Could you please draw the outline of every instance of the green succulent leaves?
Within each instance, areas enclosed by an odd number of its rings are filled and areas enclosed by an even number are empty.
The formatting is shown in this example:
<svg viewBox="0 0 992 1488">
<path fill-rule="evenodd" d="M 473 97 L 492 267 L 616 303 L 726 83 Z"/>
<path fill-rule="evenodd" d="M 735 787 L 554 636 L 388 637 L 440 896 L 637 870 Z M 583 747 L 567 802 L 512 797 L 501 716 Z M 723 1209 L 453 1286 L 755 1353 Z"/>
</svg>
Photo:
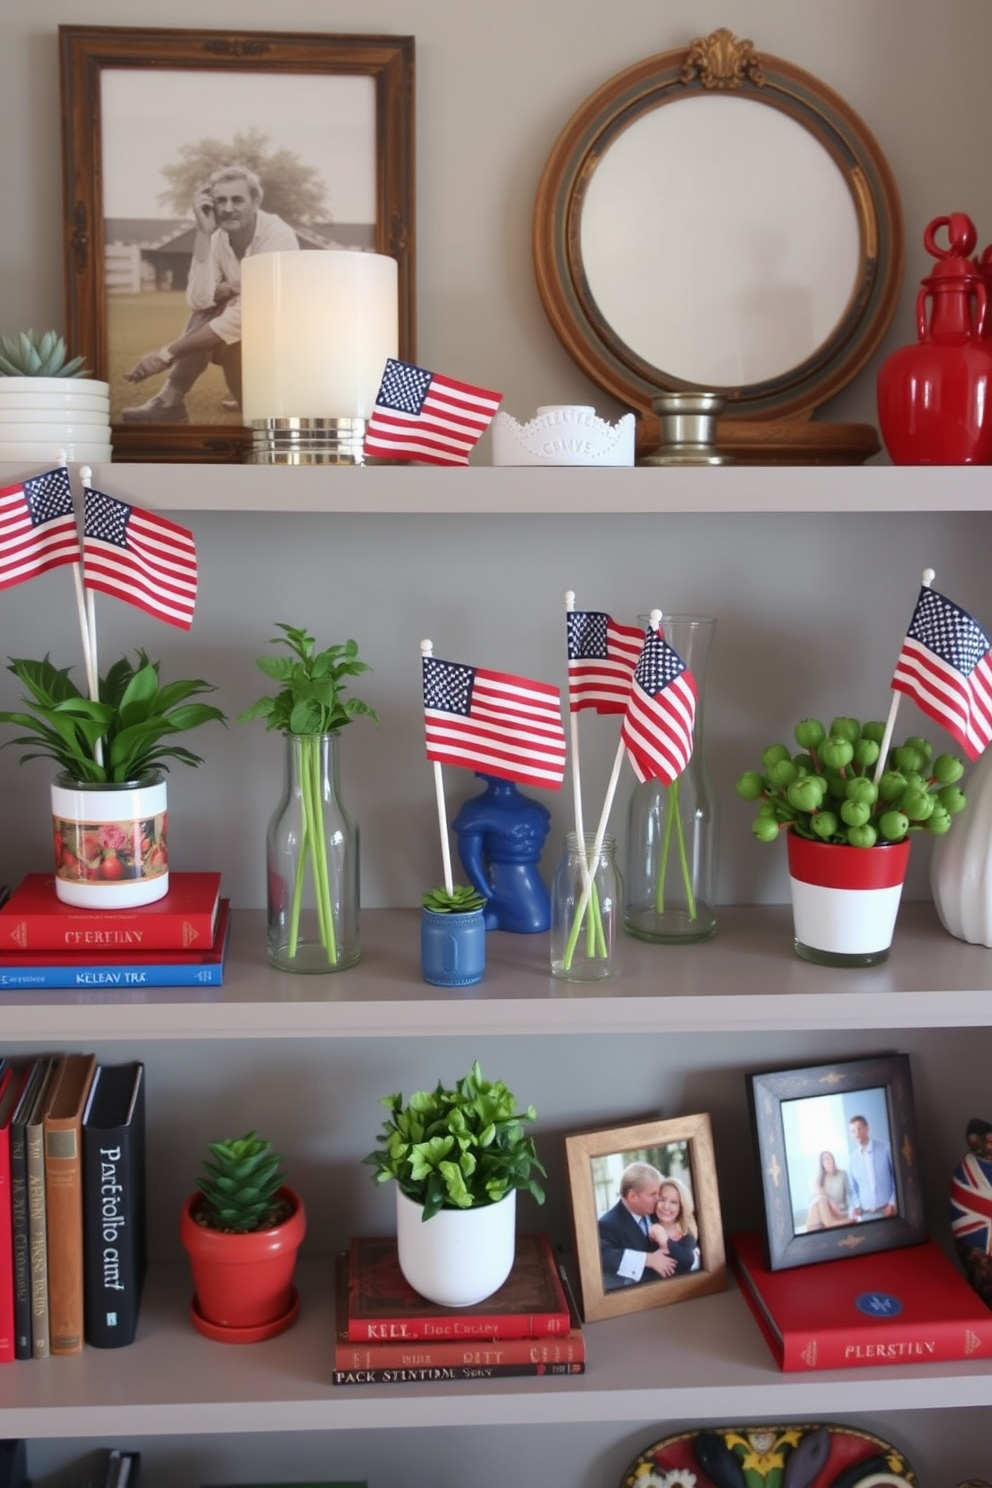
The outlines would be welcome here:
<svg viewBox="0 0 992 1488">
<path fill-rule="evenodd" d="M 69 359 L 66 343 L 53 329 L 40 334 L 30 329 L 11 337 L 6 335 L 0 336 L 0 374 L 8 376 L 77 378 L 89 376 L 88 371 L 84 369 L 82 356 Z"/>
<path fill-rule="evenodd" d="M 276 694 L 263 696 L 238 716 L 238 722 L 248 722 L 258 718 L 265 718 L 267 731 L 279 731 L 286 735 L 317 735 L 338 730 L 357 716 L 367 716 L 378 722 L 375 710 L 357 698 L 343 698 L 345 679 L 372 670 L 359 656 L 357 643 L 353 640 L 315 652 L 315 638 L 304 629 L 277 622 L 277 627 L 285 634 L 271 639 L 271 644 L 286 646 L 293 655 L 256 657 L 257 668 L 281 686 Z"/>
<path fill-rule="evenodd" d="M 285 1179 L 281 1155 L 272 1151 L 271 1143 L 260 1138 L 252 1131 L 239 1139 L 227 1139 L 209 1144 L 210 1157 L 205 1159 L 198 1182 L 203 1201 L 201 1208 L 208 1228 L 235 1233 L 250 1233 L 269 1227 L 275 1220 L 277 1194 Z"/>
<path fill-rule="evenodd" d="M 151 662 L 144 651 L 138 650 L 134 664 L 125 657 L 113 664 L 99 681 L 97 701 L 83 694 L 72 680 L 69 668 L 56 668 L 47 655 L 40 660 L 9 658 L 8 668 L 26 690 L 21 700 L 28 712 L 0 710 L 0 721 L 29 731 L 5 742 L 29 748 L 20 761 L 49 757 L 73 780 L 87 782 L 119 782 L 136 780 L 155 768 L 167 768 L 170 760 L 194 766 L 202 762 L 201 757 L 170 741 L 173 736 L 212 721 L 227 722 L 219 708 L 189 699 L 216 689 L 201 679 L 159 684 L 159 662 Z"/>
<path fill-rule="evenodd" d="M 929 742 L 915 735 L 892 749 L 876 784 L 875 776 L 886 725 L 879 721 L 862 724 L 852 717 L 838 717 L 826 728 L 818 719 L 803 719 L 793 731 L 801 753 L 793 755 L 785 744 L 772 744 L 761 753 L 762 770 L 747 770 L 736 781 L 737 794 L 758 806 L 751 832 L 758 841 L 775 841 L 784 827 L 812 840 L 865 848 L 903 840 L 909 832 L 920 830 L 943 835 L 968 802 L 958 784 L 964 772 L 964 763 L 954 754 L 935 756 Z"/>
<path fill-rule="evenodd" d="M 524 1124 L 537 1121 L 533 1105 L 518 1111 L 516 1098 L 502 1081 L 485 1081 L 478 1060 L 468 1073 L 448 1090 L 440 1081 L 434 1090 L 416 1092 L 405 1102 L 401 1093 L 382 1098 L 380 1102 L 390 1113 L 380 1133 L 380 1145 L 363 1160 L 374 1169 L 374 1182 L 396 1181 L 407 1196 L 422 1206 L 425 1221 L 444 1208 L 469 1209 L 499 1202 L 512 1190 L 528 1191 L 539 1204 L 546 1196 L 533 1174 L 546 1175 L 531 1137 L 524 1132 Z"/>
<path fill-rule="evenodd" d="M 474 887 L 466 885 L 454 885 L 450 893 L 445 887 L 436 887 L 422 897 L 422 906 L 433 912 L 453 914 L 472 912 L 485 906 L 486 900 Z"/>
</svg>

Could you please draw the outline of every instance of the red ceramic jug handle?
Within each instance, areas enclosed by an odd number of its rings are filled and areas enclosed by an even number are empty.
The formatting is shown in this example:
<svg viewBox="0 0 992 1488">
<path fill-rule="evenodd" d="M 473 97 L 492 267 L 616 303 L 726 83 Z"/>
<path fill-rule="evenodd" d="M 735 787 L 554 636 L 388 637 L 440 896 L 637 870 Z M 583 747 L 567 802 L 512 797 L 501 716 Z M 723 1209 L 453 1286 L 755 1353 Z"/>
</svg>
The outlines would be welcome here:
<svg viewBox="0 0 992 1488">
<path fill-rule="evenodd" d="M 986 320 L 988 305 L 988 293 L 985 285 L 980 281 L 974 285 L 973 291 L 975 298 L 974 335 L 980 338 L 983 334 Z"/>
<path fill-rule="evenodd" d="M 929 288 L 924 285 L 918 291 L 916 308 L 917 328 L 918 340 L 924 341 L 929 339 L 929 331 L 926 310 L 926 305 L 931 293 Z"/>
<path fill-rule="evenodd" d="M 950 256 L 966 256 L 974 250 L 977 242 L 977 232 L 971 219 L 964 213 L 956 212 L 932 220 L 925 229 L 924 238 L 924 246 L 933 257 L 940 259 Z M 939 246 L 936 241 L 936 234 L 943 228 L 947 228 L 948 244 L 946 248 Z"/>
</svg>

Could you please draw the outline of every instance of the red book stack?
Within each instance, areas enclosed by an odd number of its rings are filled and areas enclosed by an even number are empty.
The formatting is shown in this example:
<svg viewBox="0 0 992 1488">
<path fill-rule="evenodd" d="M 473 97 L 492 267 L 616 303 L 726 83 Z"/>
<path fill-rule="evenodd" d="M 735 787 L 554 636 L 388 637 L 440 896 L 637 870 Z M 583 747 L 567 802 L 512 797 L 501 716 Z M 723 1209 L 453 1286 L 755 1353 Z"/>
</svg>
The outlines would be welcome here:
<svg viewBox="0 0 992 1488">
<path fill-rule="evenodd" d="M 513 1271 L 502 1287 L 486 1301 L 467 1308 L 449 1308 L 430 1303 L 410 1287 L 400 1271 L 395 1237 L 357 1237 L 337 1260 L 337 1327 L 333 1384 L 342 1385 L 481 1379 L 515 1375 L 540 1376 L 582 1374 L 585 1369 L 585 1340 L 567 1282 L 547 1235 L 538 1232 L 518 1234 Z"/>
<path fill-rule="evenodd" d="M 218 872 L 172 872 L 168 892 L 162 899 L 140 908 L 108 910 L 81 909 L 65 904 L 56 897 L 54 876 L 29 873 L 0 907 L 0 990 L 28 990 L 34 988 L 126 988 L 219 985 L 223 982 L 225 956 L 230 934 L 230 903 L 220 895 L 221 877 Z"/>
</svg>

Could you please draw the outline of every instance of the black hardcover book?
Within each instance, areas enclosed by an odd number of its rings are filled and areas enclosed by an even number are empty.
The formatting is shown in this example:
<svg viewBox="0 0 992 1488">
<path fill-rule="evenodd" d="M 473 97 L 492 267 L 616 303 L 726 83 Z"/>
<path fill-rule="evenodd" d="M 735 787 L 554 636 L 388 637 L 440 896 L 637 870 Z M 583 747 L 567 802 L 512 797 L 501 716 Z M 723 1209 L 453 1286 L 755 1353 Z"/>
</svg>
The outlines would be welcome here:
<svg viewBox="0 0 992 1488">
<path fill-rule="evenodd" d="M 0 1439 L 0 1488 L 25 1488 L 28 1482 L 27 1471 L 26 1445 L 24 1439 Z"/>
<path fill-rule="evenodd" d="M 14 1327 L 15 1359 L 30 1359 L 32 1355 L 32 1320 L 26 1132 L 26 1123 L 36 1101 L 39 1089 L 46 1072 L 45 1060 L 39 1059 L 33 1063 L 11 1119 L 10 1134 L 10 1150 L 14 1303 Z"/>
<path fill-rule="evenodd" d="M 85 1341 L 93 1347 L 112 1348 L 128 1345 L 134 1340 L 147 1261 L 146 1222 L 145 1103 L 145 1067 L 139 1061 L 118 1065 L 98 1065 L 83 1121 L 84 1286 Z"/>
</svg>

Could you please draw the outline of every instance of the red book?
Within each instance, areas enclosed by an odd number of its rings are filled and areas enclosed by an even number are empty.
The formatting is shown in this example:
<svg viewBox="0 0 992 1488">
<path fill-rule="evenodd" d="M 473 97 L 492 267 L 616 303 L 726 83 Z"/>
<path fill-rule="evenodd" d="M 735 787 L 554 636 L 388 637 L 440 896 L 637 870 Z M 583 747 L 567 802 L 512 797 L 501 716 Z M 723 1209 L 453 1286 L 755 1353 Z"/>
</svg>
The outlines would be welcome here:
<svg viewBox="0 0 992 1488">
<path fill-rule="evenodd" d="M 28 1072 L 7 1067 L 0 1079 L 0 1363 L 13 1361 L 16 1357 L 15 1339 L 14 1274 L 10 1150 L 10 1122 Z"/>
<path fill-rule="evenodd" d="M 230 901 L 223 897 L 219 902 L 214 943 L 198 941 L 187 949 L 153 949 L 146 947 L 95 948 L 91 951 L 45 950 L 18 952 L 0 950 L 0 967 L 20 968 L 27 967 L 73 967 L 129 965 L 152 965 L 157 966 L 211 964 L 223 960 L 231 913 Z M 5 984 L 0 977 L 0 986 Z"/>
<path fill-rule="evenodd" d="M 487 1300 L 467 1308 L 448 1308 L 427 1301 L 408 1284 L 399 1268 L 396 1236 L 352 1238 L 350 1251 L 347 1337 L 353 1342 L 424 1341 L 531 1338 L 536 1336 L 567 1335 L 572 1327 L 568 1304 L 548 1235 L 536 1232 L 517 1234 L 514 1266 L 505 1284 Z"/>
<path fill-rule="evenodd" d="M 195 950 L 213 945 L 220 902 L 220 872 L 171 872 L 168 893 L 155 903 L 132 909 L 108 910 L 82 909 L 62 903 L 56 896 L 54 874 L 27 874 L 0 909 L 0 953 L 48 950 L 92 954 L 115 950 Z"/>
<path fill-rule="evenodd" d="M 585 1372 L 585 1341 L 576 1309 L 570 1304 L 570 1325 L 568 1333 L 512 1338 L 474 1338 L 449 1337 L 433 1340 L 357 1342 L 349 1338 L 347 1313 L 349 1297 L 349 1255 L 341 1254 L 336 1263 L 337 1323 L 333 1383 L 337 1385 L 383 1383 L 448 1379 L 481 1379 L 519 1375 L 545 1375 L 580 1374 Z"/>
<path fill-rule="evenodd" d="M 929 1363 L 992 1357 L 992 1313 L 933 1239 L 918 1245 L 776 1271 L 766 1269 L 762 1239 L 753 1232 L 731 1236 L 731 1264 L 745 1298 L 783 1372 Z"/>
</svg>

